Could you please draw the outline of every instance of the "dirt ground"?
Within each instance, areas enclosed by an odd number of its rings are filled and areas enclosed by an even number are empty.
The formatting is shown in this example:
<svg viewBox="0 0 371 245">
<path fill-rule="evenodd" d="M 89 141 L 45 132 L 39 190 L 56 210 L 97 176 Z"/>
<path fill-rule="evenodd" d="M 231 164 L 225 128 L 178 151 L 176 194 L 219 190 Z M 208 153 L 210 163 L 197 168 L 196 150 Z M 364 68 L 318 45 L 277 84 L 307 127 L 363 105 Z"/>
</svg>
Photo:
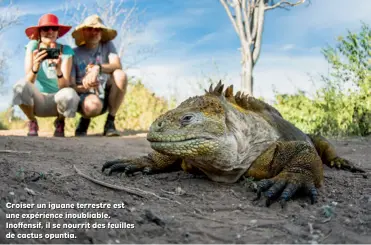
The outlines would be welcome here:
<svg viewBox="0 0 371 245">
<path fill-rule="evenodd" d="M 2 131 L 0 135 L 0 177 L 1 181 L 0 238 L 1 243 L 175 243 L 371 243 L 371 186 L 370 177 L 325 167 L 325 184 L 319 191 L 320 195 L 318 203 L 311 205 L 308 198 L 304 196 L 298 196 L 283 209 L 277 202 L 266 208 L 263 200 L 254 203 L 255 194 L 243 181 L 233 184 L 220 184 L 201 177 L 179 172 L 169 173 L 147 176 L 139 174 L 132 176 L 107 176 L 100 171 L 104 161 L 125 157 L 139 156 L 148 153 L 151 148 L 143 135 L 124 136 L 116 138 L 107 138 L 99 136 L 55 138 L 45 133 L 38 137 L 24 137 L 25 131 L 14 132 Z M 371 138 L 350 138 L 332 141 L 340 154 L 370 172 L 371 168 Z M 102 181 L 120 186 L 138 188 L 149 193 L 140 196 L 130 194 L 124 191 L 110 189 L 94 183 L 77 174 L 74 165 L 84 173 Z M 8 228 L 20 222 L 37 224 L 41 227 L 33 229 Z M 95 208 L 81 207 L 81 204 L 100 204 L 112 204 L 110 208 Z M 35 204 L 32 209 L 8 207 L 14 203 Z M 75 205 L 71 208 L 58 206 L 53 210 L 49 208 L 50 204 Z M 31 214 L 23 219 L 8 216 L 11 214 Z M 70 214 L 82 215 L 86 218 L 67 218 Z M 51 214 L 61 214 L 60 218 L 42 217 Z M 93 215 L 109 215 L 102 219 Z M 117 225 L 107 229 L 108 223 Z M 16 238 L 5 238 L 13 233 Z M 124 207 L 112 206 L 124 203 Z M 46 208 L 42 208 L 41 204 L 46 204 Z M 48 236 L 61 237 L 52 239 Z"/>
</svg>

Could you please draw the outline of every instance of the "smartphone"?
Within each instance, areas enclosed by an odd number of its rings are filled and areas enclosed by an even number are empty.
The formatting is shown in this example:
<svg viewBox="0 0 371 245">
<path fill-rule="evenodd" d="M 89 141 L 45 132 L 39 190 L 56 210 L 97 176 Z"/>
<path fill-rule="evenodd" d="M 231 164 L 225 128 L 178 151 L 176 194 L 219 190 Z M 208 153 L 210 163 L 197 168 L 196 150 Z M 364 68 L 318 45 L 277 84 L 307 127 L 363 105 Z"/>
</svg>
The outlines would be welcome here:
<svg viewBox="0 0 371 245">
<path fill-rule="evenodd" d="M 60 49 L 58 48 L 40 48 L 39 51 L 40 52 L 44 50 L 48 51 L 47 52 L 47 57 L 46 55 L 45 59 L 57 59 L 59 57 L 60 53 Z"/>
</svg>

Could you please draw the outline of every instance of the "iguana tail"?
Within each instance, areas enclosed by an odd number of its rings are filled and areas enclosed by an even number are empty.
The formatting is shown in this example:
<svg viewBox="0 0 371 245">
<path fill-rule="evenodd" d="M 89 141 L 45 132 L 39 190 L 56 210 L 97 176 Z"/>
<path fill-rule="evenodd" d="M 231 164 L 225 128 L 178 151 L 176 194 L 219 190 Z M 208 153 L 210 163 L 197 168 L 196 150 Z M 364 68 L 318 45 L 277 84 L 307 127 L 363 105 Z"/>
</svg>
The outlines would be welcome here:
<svg viewBox="0 0 371 245">
<path fill-rule="evenodd" d="M 317 152 L 321 158 L 322 162 L 326 165 L 330 167 L 335 167 L 340 169 L 344 169 L 353 172 L 365 172 L 365 171 L 355 166 L 354 164 L 347 160 L 338 156 L 338 155 L 333 145 L 324 137 L 320 135 L 308 134 L 307 134 L 310 138 L 313 143 L 315 147 Z"/>
</svg>

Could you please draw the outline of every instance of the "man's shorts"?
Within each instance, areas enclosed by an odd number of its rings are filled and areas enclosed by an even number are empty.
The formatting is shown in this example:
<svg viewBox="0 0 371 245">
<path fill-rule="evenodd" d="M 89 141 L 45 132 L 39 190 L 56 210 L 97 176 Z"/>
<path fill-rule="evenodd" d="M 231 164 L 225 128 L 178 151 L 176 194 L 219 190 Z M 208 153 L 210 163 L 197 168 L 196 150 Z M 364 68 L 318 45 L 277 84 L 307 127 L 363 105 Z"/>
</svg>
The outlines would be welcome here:
<svg viewBox="0 0 371 245">
<path fill-rule="evenodd" d="M 104 96 L 102 99 L 100 96 L 100 99 L 102 103 L 103 106 L 100 115 L 104 114 L 108 109 L 108 100 L 110 88 L 110 86 L 106 86 L 104 92 Z M 87 92 L 89 93 L 79 93 L 80 99 L 77 112 L 78 111 L 81 114 L 83 114 L 82 109 L 82 104 L 86 97 L 91 94 L 96 94 L 92 92 Z"/>
</svg>

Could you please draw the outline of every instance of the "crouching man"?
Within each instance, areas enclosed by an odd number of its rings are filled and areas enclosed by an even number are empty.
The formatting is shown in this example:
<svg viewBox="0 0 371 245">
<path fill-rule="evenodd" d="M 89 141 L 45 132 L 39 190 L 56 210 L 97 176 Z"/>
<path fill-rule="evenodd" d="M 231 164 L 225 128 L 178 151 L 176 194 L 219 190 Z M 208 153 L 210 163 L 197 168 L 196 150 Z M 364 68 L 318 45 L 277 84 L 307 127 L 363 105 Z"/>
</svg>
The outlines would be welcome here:
<svg viewBox="0 0 371 245">
<path fill-rule="evenodd" d="M 91 118 L 98 116 L 104 113 L 108 110 L 108 114 L 104 128 L 103 136 L 119 136 L 120 134 L 116 129 L 114 121 L 117 112 L 125 96 L 127 84 L 127 77 L 122 69 L 121 62 L 114 45 L 111 41 L 116 37 L 117 32 L 110 28 L 106 27 L 100 17 L 95 14 L 86 18 L 83 23 L 77 26 L 72 34 L 77 46 L 74 50 L 75 53 L 71 75 L 71 81 L 80 97 L 80 102 L 78 110 L 82 117 L 75 131 L 75 136 L 86 136 Z"/>
<path fill-rule="evenodd" d="M 56 40 L 66 34 L 72 27 L 59 24 L 57 16 L 50 14 L 45 14 L 40 18 L 37 26 L 28 27 L 25 32 L 30 40 L 26 48 L 25 61 L 25 70 L 26 74 L 25 78 L 17 82 L 13 87 L 13 91 L 12 106 L 18 105 L 25 114 L 29 120 L 28 125 L 28 136 L 38 136 L 39 129 L 36 117 L 56 117 L 54 123 L 55 129 L 54 136 L 59 137 L 64 137 L 65 117 L 75 117 L 79 102 L 79 98 L 75 90 L 70 87 L 70 75 L 72 67 L 72 62 L 73 50 L 67 45 L 62 45 L 56 42 Z M 54 54 L 55 56 L 49 56 L 46 50 L 40 50 L 40 48 L 56 48 L 58 52 Z"/>
</svg>

